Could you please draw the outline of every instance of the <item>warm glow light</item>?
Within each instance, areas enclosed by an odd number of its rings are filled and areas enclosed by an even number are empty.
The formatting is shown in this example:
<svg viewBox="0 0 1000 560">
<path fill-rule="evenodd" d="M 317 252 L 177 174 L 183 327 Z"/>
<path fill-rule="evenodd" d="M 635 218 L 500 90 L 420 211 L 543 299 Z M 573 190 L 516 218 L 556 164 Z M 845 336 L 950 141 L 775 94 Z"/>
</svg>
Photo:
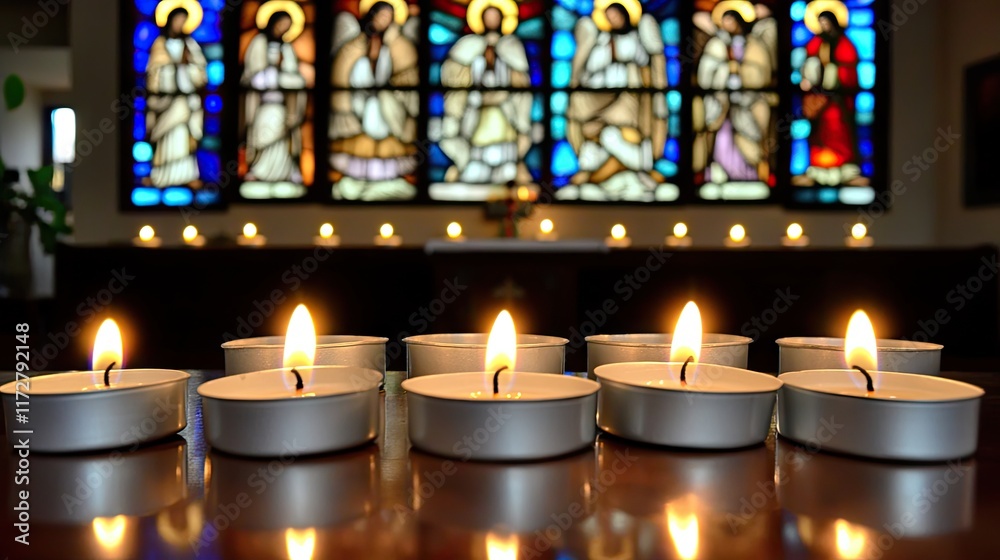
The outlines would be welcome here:
<svg viewBox="0 0 1000 560">
<path fill-rule="evenodd" d="M 735 224 L 730 230 L 729 236 L 732 241 L 739 243 L 745 238 L 746 234 L 745 228 L 739 224 Z"/>
<path fill-rule="evenodd" d="M 447 227 L 446 230 L 448 237 L 454 239 L 459 237 L 462 233 L 462 226 L 457 222 L 450 222 Z"/>
<path fill-rule="evenodd" d="M 334 228 L 332 224 L 328 223 L 321 224 L 319 231 L 320 237 L 324 239 L 329 239 L 333 236 L 334 232 Z"/>
<path fill-rule="evenodd" d="M 123 543 L 127 526 L 127 519 L 125 515 L 119 515 L 112 517 L 95 517 L 92 522 L 92 529 L 96 539 L 101 548 L 106 551 L 116 551 Z"/>
<path fill-rule="evenodd" d="M 859 240 L 863 239 L 867 234 L 867 229 L 865 225 L 861 223 L 856 223 L 851 230 L 851 234 L 854 239 Z"/>
<path fill-rule="evenodd" d="M 517 560 L 519 544 L 517 534 L 504 538 L 499 536 L 491 532 L 487 534 L 486 541 L 487 560 Z"/>
<path fill-rule="evenodd" d="M 111 363 L 115 363 L 115 369 L 123 369 L 123 346 L 121 332 L 115 321 L 111 319 L 105 319 L 98 329 L 93 348 L 91 365 L 93 370 L 105 371 Z"/>
<path fill-rule="evenodd" d="M 611 237 L 615 240 L 620 240 L 624 239 L 627 233 L 625 227 L 621 224 L 615 224 L 611 229 Z"/>
<path fill-rule="evenodd" d="M 392 237 L 394 233 L 394 227 L 389 223 L 384 223 L 380 228 L 380 236 L 384 239 L 388 239 Z"/>
<path fill-rule="evenodd" d="M 682 504 L 678 502 L 690 500 L 683 499 L 675 502 L 668 503 L 665 508 L 668 532 L 678 556 L 685 560 L 691 560 L 697 558 L 699 545 L 699 522 L 696 514 L 691 507 L 683 507 L 690 504 Z"/>
<path fill-rule="evenodd" d="M 140 240 L 147 242 L 151 240 L 155 237 L 155 230 L 150 225 L 146 225 L 141 228 L 139 232 L 139 236 Z"/>
<path fill-rule="evenodd" d="M 300 529 L 287 528 L 285 532 L 285 538 L 287 555 L 289 560 L 312 560 L 315 552 L 316 538 L 316 531 L 314 528 Z"/>
<path fill-rule="evenodd" d="M 871 372 L 877 371 L 877 344 L 873 326 L 867 314 L 863 310 L 858 310 L 850 317 L 845 340 L 845 351 L 846 363 L 849 368 L 859 366 Z"/>
<path fill-rule="evenodd" d="M 485 368 L 487 372 L 493 372 L 505 366 L 510 370 L 514 369 L 516 358 L 516 332 L 513 320 L 508 310 L 502 310 L 498 315 L 491 330 L 487 342 Z"/>
<path fill-rule="evenodd" d="M 688 228 L 684 222 L 679 222 L 673 226 L 673 235 L 677 238 L 684 238 L 688 232 Z"/>
<path fill-rule="evenodd" d="M 801 225 L 797 223 L 793 223 L 788 226 L 786 233 L 787 237 L 791 240 L 797 240 L 801 238 L 803 234 L 803 229 Z"/>
<path fill-rule="evenodd" d="M 551 233 L 554 229 L 554 222 L 550 219 L 546 218 L 541 221 L 539 227 L 541 232 L 545 234 Z"/>
<path fill-rule="evenodd" d="M 517 196 L 518 200 L 522 201 L 526 201 L 530 200 L 531 196 L 531 192 L 529 188 L 525 186 L 521 186 L 517 188 Z"/>
<path fill-rule="evenodd" d="M 246 223 L 243 228 L 243 236 L 249 239 L 254 238 L 257 234 L 258 231 L 256 225 L 252 223 Z"/>
<path fill-rule="evenodd" d="M 284 345 L 283 362 L 283 367 L 288 368 L 309 366 L 313 365 L 316 349 L 316 334 L 314 325 L 309 312 L 305 305 L 299 304 L 294 310 L 289 323 Z"/>
<path fill-rule="evenodd" d="M 854 526 L 848 522 L 842 519 L 837 519 L 835 523 L 835 535 L 837 552 L 839 557 L 845 559 L 853 559 L 860 558 L 863 554 L 866 543 L 866 537 L 863 529 Z"/>
<path fill-rule="evenodd" d="M 184 241 L 190 242 L 197 238 L 198 234 L 198 231 L 196 227 L 192 225 L 188 225 L 183 229 L 182 234 Z"/>
<path fill-rule="evenodd" d="M 702 322 L 699 309 L 694 301 L 689 301 L 683 309 L 678 320 L 672 336 L 670 355 L 670 362 L 685 362 L 690 356 L 695 363 L 699 361 L 702 339 Z"/>
</svg>

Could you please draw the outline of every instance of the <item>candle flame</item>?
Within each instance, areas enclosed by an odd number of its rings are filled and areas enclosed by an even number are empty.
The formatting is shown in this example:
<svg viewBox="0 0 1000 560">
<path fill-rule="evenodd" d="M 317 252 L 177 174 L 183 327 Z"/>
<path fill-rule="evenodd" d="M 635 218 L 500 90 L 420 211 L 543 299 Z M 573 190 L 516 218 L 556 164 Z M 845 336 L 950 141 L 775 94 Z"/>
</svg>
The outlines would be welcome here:
<svg viewBox="0 0 1000 560">
<path fill-rule="evenodd" d="M 95 377 L 95 384 L 103 384 L 103 372 L 114 362 L 114 370 L 120 372 L 123 367 L 123 345 L 121 332 L 116 322 L 109 318 L 101 324 L 96 335 L 92 353 L 91 369 L 102 374 L 99 382 Z"/>
<path fill-rule="evenodd" d="M 797 223 L 791 223 L 786 230 L 786 234 L 789 239 L 794 241 L 800 239 L 802 236 L 804 231 L 801 225 Z"/>
<path fill-rule="evenodd" d="M 863 554 L 866 543 L 866 537 L 863 530 L 842 519 L 837 519 L 835 523 L 835 535 L 837 552 L 839 557 L 845 559 L 853 559 L 860 558 Z"/>
<path fill-rule="evenodd" d="M 155 236 L 155 232 L 154 228 L 148 225 L 144 225 L 146 226 L 142 226 L 139 232 L 139 236 L 140 240 L 144 241 L 148 241 L 152 240 Z"/>
<path fill-rule="evenodd" d="M 92 530 L 99 545 L 103 550 L 111 552 L 115 551 L 120 548 L 124 540 L 128 518 L 124 515 L 119 515 L 112 517 L 95 517 L 92 522 Z"/>
<path fill-rule="evenodd" d="M 519 544 L 517 534 L 504 538 L 491 532 L 487 534 L 486 541 L 487 560 L 517 560 Z"/>
<path fill-rule="evenodd" d="M 685 223 L 679 222 L 674 225 L 673 230 L 673 234 L 676 238 L 680 239 L 685 237 L 688 232 L 688 228 Z"/>
<path fill-rule="evenodd" d="M 334 226 L 330 223 L 324 223 L 320 226 L 319 233 L 321 238 L 325 239 L 329 239 L 333 236 L 334 232 Z"/>
<path fill-rule="evenodd" d="M 182 238 L 187 242 L 191 242 L 195 240 L 198 235 L 198 231 L 196 227 L 192 225 L 188 225 L 183 229 L 182 234 Z"/>
<path fill-rule="evenodd" d="M 692 502 L 690 498 L 683 499 L 668 503 L 665 508 L 668 532 L 678 556 L 685 560 L 692 560 L 698 557 L 699 541 L 699 522 L 692 503 L 679 503 L 683 502 Z"/>
<path fill-rule="evenodd" d="M 454 239 L 459 237 L 462 233 L 462 226 L 457 222 L 452 222 L 447 225 L 446 232 L 449 238 Z"/>
<path fill-rule="evenodd" d="M 877 345 L 876 338 L 872 324 L 866 313 L 862 310 L 856 310 L 850 318 L 845 339 L 845 355 L 847 368 L 852 368 L 857 365 L 873 374 L 877 369 Z"/>
<path fill-rule="evenodd" d="M 621 240 L 625 238 L 627 233 L 626 228 L 621 224 L 615 224 L 611 229 L 611 237 L 615 240 Z"/>
<path fill-rule="evenodd" d="M 313 366 L 316 349 L 316 332 L 311 316 L 305 305 L 299 304 L 294 310 L 289 323 L 284 345 L 283 362 L 283 367 L 288 368 Z"/>
<path fill-rule="evenodd" d="M 316 536 L 316 530 L 312 527 L 300 530 L 291 528 L 286 529 L 285 534 L 285 538 L 287 555 L 289 560 L 312 560 L 315 552 Z"/>
<path fill-rule="evenodd" d="M 255 224 L 251 222 L 252 223 L 246 223 L 243 228 L 243 234 L 245 238 L 249 239 L 253 239 L 257 234 L 258 230 Z"/>
<path fill-rule="evenodd" d="M 683 309 L 675 327 L 671 343 L 670 362 L 685 362 L 689 357 L 693 358 L 693 362 L 698 362 L 702 343 L 702 322 L 700 312 L 695 302 L 689 301 Z"/>
<path fill-rule="evenodd" d="M 554 222 L 550 219 L 546 218 L 541 221 L 539 226 L 540 230 L 543 234 L 548 234 L 552 232 L 554 228 Z"/>
<path fill-rule="evenodd" d="M 485 365 L 487 374 L 492 384 L 492 373 L 504 367 L 514 371 L 516 357 L 516 332 L 513 320 L 508 310 L 502 310 L 498 315 L 490 332 L 487 343 Z"/>
<path fill-rule="evenodd" d="M 730 237 L 732 241 L 738 243 L 744 240 L 746 233 L 744 226 L 740 224 L 735 224 L 730 230 Z"/>
<path fill-rule="evenodd" d="M 851 233 L 852 237 L 856 240 L 860 240 L 864 238 L 867 234 L 867 228 L 864 224 L 860 223 L 856 223 L 851 229 Z"/>
<path fill-rule="evenodd" d="M 383 239 L 387 239 L 391 238 L 394 234 L 394 227 L 389 223 L 384 223 L 380 228 L 380 235 Z"/>
</svg>

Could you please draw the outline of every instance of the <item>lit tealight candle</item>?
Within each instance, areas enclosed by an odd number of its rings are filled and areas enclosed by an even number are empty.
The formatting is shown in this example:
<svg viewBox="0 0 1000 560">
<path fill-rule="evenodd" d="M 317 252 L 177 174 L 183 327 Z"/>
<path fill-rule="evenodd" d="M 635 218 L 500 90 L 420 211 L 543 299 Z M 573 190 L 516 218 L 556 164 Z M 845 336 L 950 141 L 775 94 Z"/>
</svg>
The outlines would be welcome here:
<svg viewBox="0 0 1000 560">
<path fill-rule="evenodd" d="M 600 428 L 616 436 L 641 442 L 687 448 L 720 449 L 743 447 L 760 443 L 767 437 L 776 392 L 782 384 L 775 377 L 742 369 L 699 362 L 702 344 L 702 325 L 700 313 L 694 302 L 689 302 L 682 311 L 673 335 L 668 363 L 652 362 L 629 362 L 606 364 L 595 368 L 595 375 L 602 384 L 598 412 L 598 424 Z"/>
<path fill-rule="evenodd" d="M 288 444 L 294 441 L 300 454 L 311 454 L 329 452 L 357 446 L 374 438 L 376 434 L 378 405 L 378 389 L 382 376 L 374 370 L 348 366 L 313 366 L 316 353 L 316 333 L 311 317 L 305 306 L 298 305 L 290 318 L 283 354 L 283 368 L 228 376 L 199 385 L 198 392 L 203 398 L 205 440 L 211 445 L 225 452 L 246 456 L 273 457 L 289 452 Z"/>
<path fill-rule="evenodd" d="M 740 224 L 736 224 L 731 227 L 728 237 L 724 239 L 724 245 L 729 248 L 742 248 L 750 245 L 750 238 L 747 236 L 745 228 Z"/>
<path fill-rule="evenodd" d="M 672 235 L 667 236 L 665 241 L 668 246 L 673 247 L 690 247 L 693 243 L 692 238 L 688 236 L 689 230 L 687 225 L 683 222 L 679 222 L 674 225 L 672 232 Z"/>
<path fill-rule="evenodd" d="M 157 236 L 153 227 L 149 225 L 145 225 L 140 228 L 137 237 L 133 238 L 133 245 L 141 247 L 160 247 L 162 244 L 162 240 Z"/>
<path fill-rule="evenodd" d="M 463 230 L 461 224 L 457 222 L 452 222 L 447 225 L 446 232 L 448 240 L 454 242 L 462 242 L 466 240 L 466 237 L 462 233 Z"/>
<path fill-rule="evenodd" d="M 845 243 L 847 247 L 854 248 L 868 248 L 874 246 L 874 239 L 868 235 L 867 227 L 861 223 L 856 223 L 851 227 L 850 235 L 845 238 Z"/>
<path fill-rule="evenodd" d="M 791 223 L 786 230 L 786 235 L 781 238 L 781 245 L 785 247 L 805 247 L 809 245 L 809 237 L 805 235 L 803 227 L 797 223 Z"/>
<path fill-rule="evenodd" d="M 486 371 L 429 375 L 407 379 L 401 384 L 407 395 L 409 437 L 413 446 L 438 455 L 477 460 L 532 460 L 560 456 L 593 444 L 593 424 L 599 385 L 591 380 L 569 376 L 520 372 L 516 372 L 517 336 L 511 316 L 505 309 L 498 316 L 488 339 L 485 357 Z M 478 440 L 472 445 L 463 444 L 464 438 L 495 425 L 495 414 L 503 409 L 509 415 L 501 429 L 491 431 L 484 442 Z"/>
<path fill-rule="evenodd" d="M 248 222 L 243 226 L 242 233 L 237 239 L 237 243 L 242 246 L 260 247 L 266 245 L 266 237 L 259 234 L 257 226 L 253 222 Z"/>
<path fill-rule="evenodd" d="M 402 237 L 394 233 L 394 227 L 389 223 L 385 223 L 380 226 L 379 233 L 374 239 L 375 246 L 397 247 L 402 244 Z"/>
<path fill-rule="evenodd" d="M 631 240 L 627 235 L 626 228 L 621 224 L 615 224 L 610 231 L 610 236 L 605 239 L 605 244 L 609 247 L 625 248 L 631 246 Z"/>
<path fill-rule="evenodd" d="M 200 234 L 194 225 L 187 225 L 182 232 L 182 238 L 185 244 L 189 246 L 198 247 L 204 246 L 206 242 L 205 237 Z"/>
<path fill-rule="evenodd" d="M 108 449 L 139 443 L 151 442 L 182 430 L 186 425 L 186 388 L 189 375 L 181 371 L 153 369 L 122 370 L 123 346 L 120 330 L 113 320 L 107 319 L 101 325 L 95 338 L 92 359 L 92 371 L 44 375 L 29 378 L 18 372 L 17 379 L 0 387 L 9 441 L 13 445 L 19 434 L 31 434 L 31 450 L 45 452 L 72 452 Z M 146 425 L 153 414 L 157 418 L 151 427 Z"/>
<path fill-rule="evenodd" d="M 554 241 L 558 240 L 558 235 L 554 230 L 554 221 L 548 218 L 542 219 L 539 224 L 539 230 L 535 238 L 540 241 Z"/>
<path fill-rule="evenodd" d="M 314 244 L 320 246 L 340 246 L 340 236 L 335 234 L 334 226 L 330 223 L 325 223 L 320 226 L 318 236 L 314 236 Z"/>
<path fill-rule="evenodd" d="M 866 314 L 859 310 L 853 314 L 848 326 L 844 349 L 848 369 L 811 370 L 785 373 L 779 376 L 784 385 L 779 396 L 777 426 L 780 434 L 795 441 L 827 450 L 873 458 L 892 460 L 937 461 L 969 456 L 976 451 L 980 399 L 984 393 L 979 387 L 947 379 L 915 374 L 877 371 L 878 357 L 874 330 Z M 849 419 L 832 430 L 825 428 L 833 418 Z M 817 434 L 825 434 L 822 441 L 817 441 Z"/>
</svg>

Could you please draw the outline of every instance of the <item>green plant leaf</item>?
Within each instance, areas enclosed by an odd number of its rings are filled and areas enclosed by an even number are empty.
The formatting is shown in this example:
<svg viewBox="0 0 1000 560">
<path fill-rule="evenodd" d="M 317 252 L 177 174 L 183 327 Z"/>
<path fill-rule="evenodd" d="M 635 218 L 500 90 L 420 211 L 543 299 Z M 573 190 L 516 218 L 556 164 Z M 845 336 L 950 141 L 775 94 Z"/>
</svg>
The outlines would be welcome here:
<svg viewBox="0 0 1000 560">
<path fill-rule="evenodd" d="M 25 95 L 25 87 L 23 82 L 20 77 L 15 74 L 8 75 L 3 84 L 3 93 L 6 107 L 8 111 L 14 110 L 23 103 Z"/>
<path fill-rule="evenodd" d="M 28 178 L 33 188 L 35 197 L 39 199 L 54 197 L 54 193 L 51 187 L 54 171 L 52 165 L 47 165 L 37 169 L 27 171 Z"/>
<path fill-rule="evenodd" d="M 4 176 L 6 171 L 5 163 L 4 162 L 2 156 L 0 156 L 0 182 L 2 182 Z"/>
</svg>

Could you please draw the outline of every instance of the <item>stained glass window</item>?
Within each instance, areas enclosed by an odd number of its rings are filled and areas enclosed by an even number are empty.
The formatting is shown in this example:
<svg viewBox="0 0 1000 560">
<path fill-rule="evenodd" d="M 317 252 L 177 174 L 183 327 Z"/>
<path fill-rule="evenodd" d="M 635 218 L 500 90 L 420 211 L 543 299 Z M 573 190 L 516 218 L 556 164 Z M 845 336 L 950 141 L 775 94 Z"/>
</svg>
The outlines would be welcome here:
<svg viewBox="0 0 1000 560">
<path fill-rule="evenodd" d="M 128 205 L 135 207 L 191 206 L 212 207 L 222 203 L 218 184 L 221 174 L 220 139 L 223 99 L 220 94 L 224 79 L 221 13 L 224 2 L 209 0 L 136 0 L 132 14 L 135 23 L 129 47 L 131 66 L 125 71 L 127 100 L 132 106 L 131 133 L 124 138 L 127 172 Z"/>
<path fill-rule="evenodd" d="M 552 183 L 558 200 L 613 201 L 643 202 L 676 200 L 680 192 L 675 182 L 680 158 L 681 96 L 676 89 L 680 80 L 680 30 L 678 18 L 678 0 L 556 0 L 551 12 L 552 27 L 550 84 L 555 89 L 549 101 L 551 111 L 550 132 L 553 144 L 551 162 Z"/>
<path fill-rule="evenodd" d="M 315 168 L 313 96 L 316 68 L 316 45 L 314 33 L 315 6 L 308 0 L 246 0 L 242 5 L 239 44 L 240 77 L 240 142 L 238 150 L 239 174 L 242 181 L 238 191 L 244 199 L 291 199 L 303 197 L 314 180 Z"/>
<path fill-rule="evenodd" d="M 872 0 L 814 0 L 793 2 L 790 8 L 791 28 L 791 74 L 793 113 L 790 166 L 793 197 L 796 202 L 804 203 L 860 205 L 874 201 L 875 156 L 885 143 L 875 141 L 876 107 L 876 19 Z"/>
</svg>

